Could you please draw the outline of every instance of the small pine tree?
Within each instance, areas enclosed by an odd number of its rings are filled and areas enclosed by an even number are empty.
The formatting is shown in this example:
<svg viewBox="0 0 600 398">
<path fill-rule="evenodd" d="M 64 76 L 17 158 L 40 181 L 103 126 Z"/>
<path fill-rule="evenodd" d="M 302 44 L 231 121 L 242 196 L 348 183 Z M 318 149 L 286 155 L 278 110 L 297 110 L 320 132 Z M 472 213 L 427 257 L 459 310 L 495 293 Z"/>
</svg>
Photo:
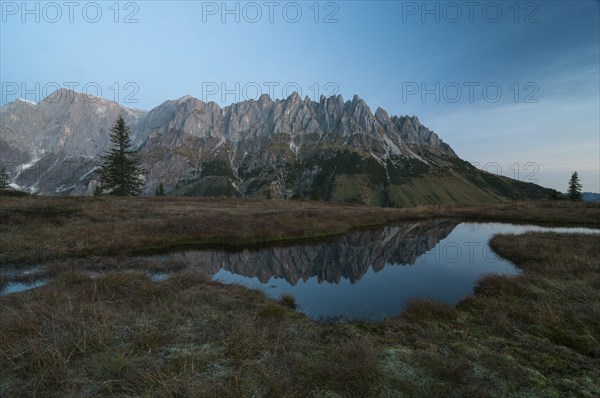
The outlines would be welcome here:
<svg viewBox="0 0 600 398">
<path fill-rule="evenodd" d="M 119 116 L 113 128 L 111 129 L 110 140 L 114 146 L 101 156 L 98 165 L 100 169 L 98 173 L 103 193 L 107 192 L 112 195 L 127 196 L 140 195 L 143 184 L 138 176 L 146 171 L 141 166 L 139 160 L 133 156 L 133 151 L 131 151 L 131 142 L 129 136 L 130 131 L 123 118 Z"/>
<path fill-rule="evenodd" d="M 0 190 L 5 190 L 9 188 L 9 176 L 4 166 L 3 165 L 0 169 Z"/>
<path fill-rule="evenodd" d="M 161 181 L 159 185 L 156 189 L 155 192 L 155 196 L 165 196 L 166 194 L 164 187 L 162 182 Z"/>
<path fill-rule="evenodd" d="M 568 198 L 573 201 L 579 201 L 582 199 L 581 194 L 581 190 L 582 186 L 579 179 L 578 175 L 577 171 L 573 172 L 569 182 L 568 194 Z"/>
</svg>

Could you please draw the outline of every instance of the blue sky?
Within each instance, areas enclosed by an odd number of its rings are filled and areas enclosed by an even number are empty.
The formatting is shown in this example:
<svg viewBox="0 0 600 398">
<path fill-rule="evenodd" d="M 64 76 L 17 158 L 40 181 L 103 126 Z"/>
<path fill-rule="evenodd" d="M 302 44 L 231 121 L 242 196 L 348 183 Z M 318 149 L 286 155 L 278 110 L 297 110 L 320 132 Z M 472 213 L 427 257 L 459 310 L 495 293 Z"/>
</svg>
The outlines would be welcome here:
<svg viewBox="0 0 600 398">
<path fill-rule="evenodd" d="M 358 93 L 374 111 L 380 106 L 395 115 L 416 115 L 463 158 L 493 172 L 565 191 L 571 171 L 578 170 L 585 191 L 600 192 L 600 9 L 598 1 L 502 1 L 448 2 L 376 1 L 220 2 L 193 1 L 89 2 L 26 2 L 1 0 L 0 58 L 1 104 L 21 97 L 38 101 L 58 86 L 101 95 L 131 107 L 150 109 L 164 101 L 188 95 L 223 105 L 269 93 L 277 99 L 289 95 L 294 89 L 316 100 L 320 94 L 342 94 L 346 100 Z"/>
</svg>

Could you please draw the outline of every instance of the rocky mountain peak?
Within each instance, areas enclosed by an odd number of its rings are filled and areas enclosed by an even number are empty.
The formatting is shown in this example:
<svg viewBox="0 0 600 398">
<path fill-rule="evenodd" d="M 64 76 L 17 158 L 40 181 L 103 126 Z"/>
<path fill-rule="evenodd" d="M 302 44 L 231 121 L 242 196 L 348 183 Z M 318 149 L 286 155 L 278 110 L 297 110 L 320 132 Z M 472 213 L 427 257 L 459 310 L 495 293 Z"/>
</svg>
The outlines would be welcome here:
<svg viewBox="0 0 600 398">
<path fill-rule="evenodd" d="M 387 112 L 383 109 L 380 107 L 376 108 L 375 117 L 376 118 L 378 122 L 385 126 L 388 122 L 389 120 L 389 116 Z"/>
<path fill-rule="evenodd" d="M 294 91 L 287 99 L 287 101 L 296 102 L 302 101 L 301 100 L 301 98 L 298 92 L 296 91 Z"/>
<path fill-rule="evenodd" d="M 192 101 L 197 100 L 196 98 L 191 96 L 192 95 L 185 95 L 176 100 L 177 103 L 185 103 L 189 101 Z"/>
<path fill-rule="evenodd" d="M 257 102 L 260 107 L 263 108 L 270 106 L 273 104 L 273 101 L 269 95 L 269 94 L 264 93 L 263 95 L 262 93 L 257 101 Z"/>
<path fill-rule="evenodd" d="M 39 105 L 52 105 L 57 106 L 72 105 L 78 103 L 101 104 L 111 103 L 112 101 L 90 94 L 77 92 L 70 89 L 62 88 L 50 94 L 39 103 Z M 115 101 L 114 104 L 118 105 Z"/>
</svg>

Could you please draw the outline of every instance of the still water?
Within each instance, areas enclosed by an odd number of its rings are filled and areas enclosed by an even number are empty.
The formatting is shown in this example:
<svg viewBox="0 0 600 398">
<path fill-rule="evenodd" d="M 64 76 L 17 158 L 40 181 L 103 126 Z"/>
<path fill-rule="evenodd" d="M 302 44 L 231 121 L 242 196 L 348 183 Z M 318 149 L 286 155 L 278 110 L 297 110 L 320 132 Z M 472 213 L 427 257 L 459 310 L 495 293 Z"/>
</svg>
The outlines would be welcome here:
<svg viewBox="0 0 600 398">
<path fill-rule="evenodd" d="M 183 253 L 189 263 L 205 268 L 214 280 L 229 284 L 235 283 L 264 291 L 268 296 L 276 299 L 286 293 L 294 296 L 299 310 L 316 319 L 332 317 L 379 320 L 384 317 L 399 314 L 409 300 L 415 298 L 432 299 L 454 304 L 472 293 L 476 282 L 485 274 L 514 275 L 520 273 L 512 263 L 497 256 L 488 245 L 489 238 L 498 233 L 518 234 L 531 231 L 545 231 L 595 233 L 599 231 L 585 228 L 552 228 L 494 223 L 481 224 L 446 221 L 430 221 L 403 224 L 365 231 L 356 231 L 339 238 L 320 243 L 268 248 L 238 252 L 202 251 Z"/>
</svg>

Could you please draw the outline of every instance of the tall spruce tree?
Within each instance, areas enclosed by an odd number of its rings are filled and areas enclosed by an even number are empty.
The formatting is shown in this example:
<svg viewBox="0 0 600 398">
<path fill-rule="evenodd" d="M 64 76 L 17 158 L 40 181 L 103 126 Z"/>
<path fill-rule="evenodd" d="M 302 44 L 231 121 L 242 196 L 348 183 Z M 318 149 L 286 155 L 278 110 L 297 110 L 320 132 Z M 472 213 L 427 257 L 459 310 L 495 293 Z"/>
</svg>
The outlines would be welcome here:
<svg viewBox="0 0 600 398">
<path fill-rule="evenodd" d="M 131 150 L 131 142 L 129 136 L 130 130 L 121 115 L 119 116 L 115 124 L 111 130 L 110 139 L 112 146 L 105 154 L 100 157 L 98 176 L 100 181 L 102 193 L 108 193 L 112 195 L 125 196 L 134 196 L 140 194 L 144 183 L 140 179 L 140 175 L 145 172 L 140 163 Z"/>
<path fill-rule="evenodd" d="M 568 197 L 570 200 L 575 201 L 579 201 L 582 199 L 581 194 L 581 190 L 582 186 L 579 179 L 578 175 L 577 171 L 573 172 L 569 182 Z"/>
</svg>

